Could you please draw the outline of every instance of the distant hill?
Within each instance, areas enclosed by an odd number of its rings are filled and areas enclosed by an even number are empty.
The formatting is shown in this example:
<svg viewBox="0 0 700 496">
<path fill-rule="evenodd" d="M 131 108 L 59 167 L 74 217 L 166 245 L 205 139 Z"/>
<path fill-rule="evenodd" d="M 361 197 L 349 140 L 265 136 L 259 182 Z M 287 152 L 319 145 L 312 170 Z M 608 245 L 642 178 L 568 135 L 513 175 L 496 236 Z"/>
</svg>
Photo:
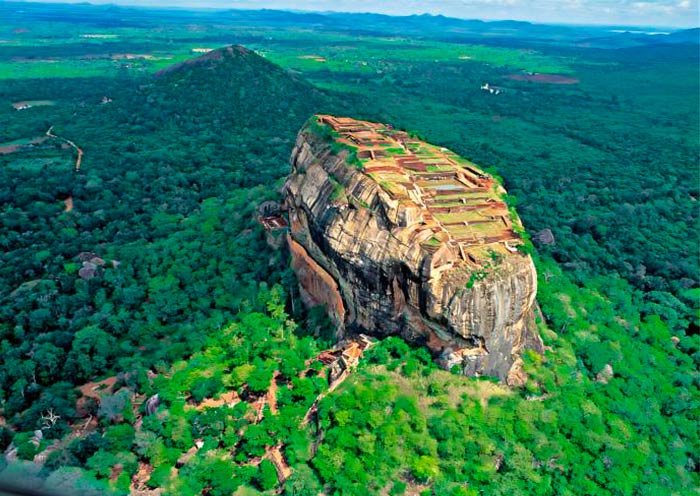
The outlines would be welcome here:
<svg viewBox="0 0 700 496">
<path fill-rule="evenodd" d="M 410 36 L 466 42 L 477 40 L 487 43 L 516 40 L 566 44 L 580 42 L 606 48 L 632 46 L 624 43 L 625 37 L 620 34 L 612 35 L 610 26 L 579 26 L 531 23 L 524 21 L 505 20 L 501 21 L 485 21 L 474 19 L 464 19 L 428 14 L 404 16 L 392 16 L 371 13 L 313 12 L 262 9 L 258 10 L 171 9 L 82 4 L 71 5 L 23 2 L 0 2 L 0 18 L 27 23 L 38 21 L 70 22 L 99 27 L 141 27 L 158 26 L 165 22 L 176 25 L 188 24 L 194 21 L 204 23 L 210 22 L 218 25 L 284 27 L 292 26 L 310 29 L 397 36 Z"/>
<path fill-rule="evenodd" d="M 253 52 L 241 46 L 230 46 L 212 51 L 201 56 L 171 66 L 157 73 L 149 96 L 162 104 L 165 117 L 177 121 L 188 118 L 201 119 L 218 123 L 219 128 L 227 133 L 234 127 L 253 126 L 272 130 L 275 136 L 292 136 L 294 131 L 327 99 L 325 94 L 304 80 L 297 77 Z M 288 128 L 289 134 L 282 131 Z"/>
<path fill-rule="evenodd" d="M 700 44 L 700 28 L 694 28 L 675 32 L 665 36 L 659 39 L 659 41 L 667 43 L 691 43 Z"/>
<path fill-rule="evenodd" d="M 339 102 L 301 78 L 272 63 L 261 56 L 241 46 L 228 46 L 171 66 L 155 74 L 151 83 L 129 95 L 131 102 L 127 105 L 153 127 L 150 135 L 133 137 L 137 142 L 144 140 L 144 147 L 156 140 L 182 150 L 192 146 L 208 146 L 212 165 L 231 167 L 232 164 L 247 165 L 255 169 L 255 174 L 238 174 L 247 185 L 269 183 L 286 172 L 286 159 L 281 163 L 264 159 L 272 155 L 286 156 L 298 129 L 309 116 L 323 109 L 337 109 Z M 124 108 L 114 108 L 120 113 Z"/>
<path fill-rule="evenodd" d="M 678 44 L 700 44 L 700 28 L 694 28 L 674 32 L 666 34 L 654 34 L 642 33 L 635 31 L 616 32 L 606 36 L 589 38 L 581 40 L 578 44 L 582 46 L 586 46 L 602 48 L 627 48 L 640 46 Z"/>
</svg>

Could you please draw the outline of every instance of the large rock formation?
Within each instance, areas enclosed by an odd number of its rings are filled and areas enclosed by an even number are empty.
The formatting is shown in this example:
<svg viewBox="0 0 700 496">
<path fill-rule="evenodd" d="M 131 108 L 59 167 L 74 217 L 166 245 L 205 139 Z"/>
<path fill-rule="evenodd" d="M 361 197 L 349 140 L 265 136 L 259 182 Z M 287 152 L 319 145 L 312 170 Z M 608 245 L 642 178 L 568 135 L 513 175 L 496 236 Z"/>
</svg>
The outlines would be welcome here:
<svg viewBox="0 0 700 496">
<path fill-rule="evenodd" d="M 429 145 L 389 126 L 329 116 L 316 116 L 300 131 L 291 159 L 293 170 L 284 187 L 290 222 L 289 244 L 304 299 L 311 304 L 324 304 L 338 325 L 339 334 L 362 332 L 377 336 L 398 335 L 428 347 L 446 369 L 457 365 L 464 374 L 496 376 L 514 384 L 522 381 L 520 354 L 526 347 L 542 353 L 542 342 L 536 331 L 532 312 L 536 293 L 536 273 L 531 257 L 521 251 L 520 222 L 502 199 L 506 193 L 498 183 L 474 165 L 446 149 Z"/>
</svg>

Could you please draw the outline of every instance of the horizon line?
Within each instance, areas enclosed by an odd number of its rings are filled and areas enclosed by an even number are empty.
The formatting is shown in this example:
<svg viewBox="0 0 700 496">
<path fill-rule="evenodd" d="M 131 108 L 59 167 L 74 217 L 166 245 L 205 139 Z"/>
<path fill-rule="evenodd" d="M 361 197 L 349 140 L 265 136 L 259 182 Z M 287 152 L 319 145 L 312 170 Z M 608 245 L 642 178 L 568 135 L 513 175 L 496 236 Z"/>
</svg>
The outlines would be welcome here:
<svg viewBox="0 0 700 496">
<path fill-rule="evenodd" d="M 224 12 L 230 11 L 259 12 L 269 11 L 274 12 L 285 12 L 294 14 L 341 15 L 374 15 L 395 18 L 405 18 L 422 16 L 437 17 L 462 21 L 474 21 L 487 23 L 510 22 L 517 22 L 535 25 L 568 27 L 629 28 L 688 30 L 700 29 L 700 23 L 694 26 L 643 24 L 599 23 L 573 23 L 547 22 L 513 18 L 497 18 L 459 17 L 439 13 L 419 12 L 408 14 L 390 14 L 378 12 L 366 11 L 359 12 L 327 10 L 310 10 L 291 8 L 253 8 L 219 7 L 207 6 L 203 7 L 168 5 L 159 6 L 130 3 L 129 0 L 124 3 L 111 1 L 103 3 L 94 3 L 89 1 L 43 0 L 4 0 L 3 4 L 50 4 L 70 6 L 108 7 L 131 8 L 146 10 L 163 10 Z"/>
</svg>

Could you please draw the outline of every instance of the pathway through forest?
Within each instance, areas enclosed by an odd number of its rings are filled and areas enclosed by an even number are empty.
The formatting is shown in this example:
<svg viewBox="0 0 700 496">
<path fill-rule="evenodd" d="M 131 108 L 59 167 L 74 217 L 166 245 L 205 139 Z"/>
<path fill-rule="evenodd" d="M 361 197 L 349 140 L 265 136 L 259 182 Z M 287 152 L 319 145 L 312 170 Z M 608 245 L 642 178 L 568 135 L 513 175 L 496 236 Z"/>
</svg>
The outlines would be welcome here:
<svg viewBox="0 0 700 496">
<path fill-rule="evenodd" d="M 77 172 L 81 171 L 80 170 L 83 153 L 82 149 L 79 147 L 72 141 L 54 134 L 52 132 L 54 126 L 52 126 L 47 130 L 46 135 L 47 137 L 54 138 L 64 142 L 74 148 L 77 152 L 77 156 L 74 169 Z"/>
<path fill-rule="evenodd" d="M 262 458 L 271 461 L 275 467 L 281 485 L 290 477 L 292 471 L 282 453 L 285 444 L 280 443 L 274 446 L 268 446 Z M 350 366 L 330 385 L 329 389 L 318 395 L 298 426 L 302 428 L 308 424 L 312 416 L 317 413 L 320 401 L 344 382 L 356 368 L 357 361 Z M 260 398 L 256 416 L 256 424 L 263 420 L 264 414 L 264 405 L 269 405 L 271 414 L 278 414 L 276 395 L 278 386 L 277 381 L 280 371 L 275 371 L 266 394 Z M 324 350 L 309 362 L 321 360 L 321 357 L 326 357 L 338 352 L 337 348 L 330 350 Z M 356 346 L 361 347 L 362 352 L 369 347 L 368 343 L 351 342 L 344 350 L 345 351 Z M 314 455 L 323 437 L 323 432 L 319 430 L 312 448 Z M 357 356 L 358 362 L 362 353 Z M 335 358 L 340 359 L 341 355 Z"/>
</svg>

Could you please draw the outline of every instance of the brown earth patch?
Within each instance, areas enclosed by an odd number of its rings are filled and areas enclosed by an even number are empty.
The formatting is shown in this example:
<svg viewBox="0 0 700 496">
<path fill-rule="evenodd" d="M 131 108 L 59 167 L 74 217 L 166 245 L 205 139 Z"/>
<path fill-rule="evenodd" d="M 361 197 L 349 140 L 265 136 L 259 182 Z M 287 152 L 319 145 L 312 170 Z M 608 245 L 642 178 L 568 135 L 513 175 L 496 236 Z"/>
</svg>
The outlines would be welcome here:
<svg viewBox="0 0 700 496">
<path fill-rule="evenodd" d="M 292 470 L 289 466 L 281 451 L 281 445 L 279 445 L 268 449 L 265 455 L 265 458 L 272 462 L 277 472 L 278 478 L 278 483 L 283 484 L 292 474 Z"/>
<path fill-rule="evenodd" d="M 142 492 L 146 494 L 148 493 L 148 487 L 146 484 L 150 477 L 153 471 L 154 467 L 147 463 L 140 461 L 139 464 L 139 468 L 137 472 L 133 477 L 131 482 L 130 489 L 131 494 Z"/>
<path fill-rule="evenodd" d="M 117 377 L 114 376 L 102 381 L 96 382 L 91 382 L 77 388 L 81 392 L 81 397 L 77 399 L 76 406 L 76 413 L 77 417 L 82 418 L 88 417 L 89 413 L 89 405 L 91 402 L 95 402 L 99 403 L 103 394 L 114 394 L 114 386 L 117 381 Z"/>
<path fill-rule="evenodd" d="M 20 149 L 20 145 L 8 145 L 6 146 L 0 146 L 0 155 L 5 154 L 10 154 L 15 152 L 19 150 Z"/>
<path fill-rule="evenodd" d="M 197 406 L 197 410 L 202 410 L 205 408 L 217 408 L 226 405 L 232 406 L 241 401 L 240 399 L 235 391 L 230 391 L 220 395 L 219 399 L 208 398 L 198 405 Z"/>
<path fill-rule="evenodd" d="M 278 414 L 277 397 L 276 398 L 278 386 L 277 379 L 279 375 L 279 371 L 275 371 L 272 378 L 270 386 L 266 394 L 266 400 L 272 414 Z"/>
<path fill-rule="evenodd" d="M 579 83 L 579 79 L 569 77 L 557 74 L 544 74 L 537 73 L 533 74 L 512 74 L 505 77 L 509 79 L 519 81 L 527 81 L 546 84 L 565 85 L 571 85 Z"/>
<path fill-rule="evenodd" d="M 22 150 L 22 148 L 34 145 L 38 145 L 48 140 L 46 137 L 37 137 L 23 143 L 18 143 L 0 146 L 0 155 L 14 153 Z"/>
<path fill-rule="evenodd" d="M 114 385 L 117 381 L 117 377 L 113 376 L 101 381 L 88 383 L 78 388 L 81 393 L 84 397 L 92 398 L 97 400 L 101 399 L 102 394 L 112 394 Z"/>
<path fill-rule="evenodd" d="M 13 107 L 18 110 L 32 107 L 43 106 L 53 106 L 56 104 L 55 101 L 49 100 L 30 100 L 28 101 L 20 101 L 12 103 Z"/>
<path fill-rule="evenodd" d="M 327 61 L 324 57 L 316 55 L 303 55 L 298 57 L 299 59 L 306 60 L 312 60 L 316 62 L 324 63 Z"/>
<path fill-rule="evenodd" d="M 154 60 L 156 59 L 155 55 L 147 54 L 119 53 L 121 54 L 113 54 L 109 57 L 113 60 L 132 60 L 137 59 Z"/>
</svg>

